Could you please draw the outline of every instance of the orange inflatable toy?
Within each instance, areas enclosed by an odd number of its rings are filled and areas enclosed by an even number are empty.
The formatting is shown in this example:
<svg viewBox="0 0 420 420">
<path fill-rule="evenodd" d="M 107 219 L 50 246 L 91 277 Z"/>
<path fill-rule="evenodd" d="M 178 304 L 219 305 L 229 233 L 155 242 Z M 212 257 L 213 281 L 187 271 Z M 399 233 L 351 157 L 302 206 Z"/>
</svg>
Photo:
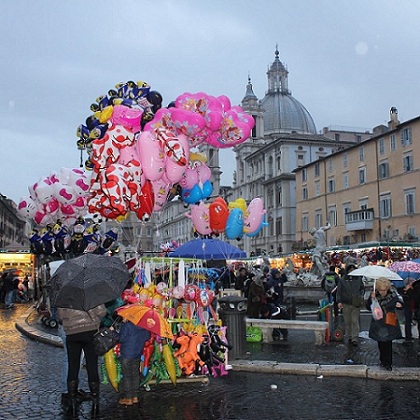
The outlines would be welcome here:
<svg viewBox="0 0 420 420">
<path fill-rule="evenodd" d="M 203 362 L 198 354 L 198 346 L 204 341 L 204 337 L 196 334 L 187 334 L 189 335 L 179 336 L 176 340 L 181 346 L 178 350 L 174 352 L 174 356 L 178 358 L 179 365 L 184 375 L 189 376 L 195 372 L 197 363 L 202 367 L 205 363 Z"/>
</svg>

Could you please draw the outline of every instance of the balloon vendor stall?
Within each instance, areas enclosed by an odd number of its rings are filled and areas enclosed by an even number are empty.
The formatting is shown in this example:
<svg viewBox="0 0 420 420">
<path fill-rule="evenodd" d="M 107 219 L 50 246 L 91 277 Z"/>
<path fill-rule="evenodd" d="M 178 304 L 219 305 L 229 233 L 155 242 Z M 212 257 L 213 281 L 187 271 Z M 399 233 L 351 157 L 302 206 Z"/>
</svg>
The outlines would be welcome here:
<svg viewBox="0 0 420 420">
<path fill-rule="evenodd" d="M 101 218 L 122 223 L 131 212 L 143 223 L 162 210 L 166 203 L 178 197 L 189 210 L 184 216 L 191 219 L 195 236 L 208 239 L 222 235 L 229 240 L 240 239 L 243 235 L 256 236 L 267 223 L 261 197 L 253 198 L 248 205 L 243 197 L 229 203 L 217 196 L 210 204 L 203 203 L 213 195 L 211 164 L 202 150 L 204 146 L 218 149 L 235 147 L 248 139 L 254 126 L 254 118 L 238 106 L 232 106 L 228 97 L 221 95 L 216 97 L 203 92 L 181 94 L 164 108 L 162 95 L 144 81 L 128 81 L 119 83 L 105 94 L 98 97 L 90 106 L 91 113 L 77 129 L 77 148 L 80 152 L 80 169 L 62 169 L 43 178 L 28 188 L 30 194 L 22 198 L 18 206 L 19 214 L 36 225 L 30 237 L 31 250 L 34 254 L 51 255 L 67 259 L 86 253 L 106 254 L 118 238 L 117 231 L 100 232 Z M 226 339 L 226 329 L 217 316 L 218 271 L 204 266 L 203 260 L 170 258 L 157 260 L 137 259 L 133 269 L 134 281 L 132 287 L 123 293 L 125 304 L 120 310 L 122 317 L 152 331 L 152 337 L 145 347 L 142 362 L 142 386 L 168 381 L 174 384 L 188 378 L 226 375 L 229 344 Z M 109 380 L 117 390 L 120 374 L 117 346 L 104 355 L 104 380 Z M 85 218 L 89 214 L 97 218 L 93 224 L 87 225 Z M 204 254 L 209 255 L 210 242 L 204 249 Z"/>
<path fill-rule="evenodd" d="M 217 314 L 216 302 L 218 270 L 204 267 L 202 260 L 171 258 L 140 258 L 133 269 L 134 279 L 133 286 L 123 292 L 124 305 L 117 309 L 116 313 L 127 320 L 151 331 L 152 336 L 145 346 L 141 361 L 141 386 L 147 387 L 153 384 L 168 383 L 175 385 L 182 382 L 191 381 L 207 382 L 209 376 L 215 377 L 228 375 L 228 353 L 230 346 L 226 339 L 226 327 L 222 325 Z M 119 353 L 118 344 L 104 356 L 102 371 L 104 383 L 110 382 L 116 391 L 120 380 Z"/>
</svg>

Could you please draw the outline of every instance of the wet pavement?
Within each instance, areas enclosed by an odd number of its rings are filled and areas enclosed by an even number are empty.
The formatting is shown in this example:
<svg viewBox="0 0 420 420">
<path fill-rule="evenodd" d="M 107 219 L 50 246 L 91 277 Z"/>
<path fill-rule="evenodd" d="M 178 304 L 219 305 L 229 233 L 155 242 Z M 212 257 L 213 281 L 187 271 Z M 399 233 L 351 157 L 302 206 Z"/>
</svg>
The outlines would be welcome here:
<svg viewBox="0 0 420 420">
<path fill-rule="evenodd" d="M 384 376 L 373 379 L 329 374 L 327 367 L 333 368 L 343 364 L 347 367 L 368 365 L 368 370 L 382 374 L 377 364 L 376 343 L 366 338 L 361 338 L 359 348 L 350 350 L 343 343 L 333 343 L 315 347 L 312 332 L 290 331 L 288 341 L 271 344 L 246 344 L 246 353 L 242 359 L 230 361 L 233 367 L 227 376 L 210 379 L 207 385 L 201 383 L 163 384 L 152 386 L 150 391 L 140 390 L 140 404 L 126 408 L 118 406 L 116 393 L 109 384 L 101 384 L 101 419 L 252 419 L 393 419 L 418 418 L 420 406 L 419 343 L 406 344 L 402 341 L 394 343 L 394 362 L 396 367 L 392 373 L 403 372 L 417 375 L 418 380 L 400 380 L 399 376 Z M 16 329 L 16 324 L 27 318 L 30 327 L 46 333 L 55 332 L 37 323 L 39 314 L 33 313 L 27 317 L 32 305 L 21 304 L 12 310 L 5 310 L 0 305 L 0 352 L 2 359 L 0 366 L 0 419 L 65 419 L 60 404 L 61 367 L 63 362 L 63 351 L 60 347 L 33 340 Z M 294 374 L 284 374 L 278 367 L 288 365 L 314 367 L 312 374 L 305 374 L 301 370 Z M 90 402 L 83 402 L 80 408 L 80 419 L 90 419 Z M 80 376 L 81 388 L 87 389 L 86 373 L 83 369 Z M 254 365 L 251 371 L 242 371 L 241 366 Z M 369 320 L 362 317 L 362 327 Z"/>
</svg>

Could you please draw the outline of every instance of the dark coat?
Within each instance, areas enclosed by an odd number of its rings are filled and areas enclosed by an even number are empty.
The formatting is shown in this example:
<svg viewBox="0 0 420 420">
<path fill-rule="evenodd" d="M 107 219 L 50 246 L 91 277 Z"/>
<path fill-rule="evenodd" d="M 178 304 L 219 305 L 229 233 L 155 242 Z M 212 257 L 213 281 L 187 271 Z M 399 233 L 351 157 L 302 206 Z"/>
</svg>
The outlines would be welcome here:
<svg viewBox="0 0 420 420">
<path fill-rule="evenodd" d="M 347 274 L 340 278 L 338 282 L 337 293 L 336 297 L 337 303 L 352 304 L 352 297 L 358 297 L 363 296 L 365 290 L 363 281 L 361 276 L 351 276 L 351 272 L 350 275 Z"/>
<path fill-rule="evenodd" d="M 127 321 L 122 324 L 119 334 L 120 350 L 120 354 L 122 359 L 135 359 L 140 360 L 144 347 L 145 343 L 149 340 L 151 336 L 150 332 L 144 329 L 139 327 L 128 321 Z"/>
<path fill-rule="evenodd" d="M 261 306 L 266 303 L 266 299 L 264 287 L 258 279 L 257 282 L 253 281 L 251 282 L 248 294 L 247 301 L 247 309 L 246 313 L 248 317 L 253 318 L 259 318 L 260 316 Z"/>
<path fill-rule="evenodd" d="M 383 342 L 402 338 L 401 328 L 400 328 L 399 322 L 397 326 L 387 325 L 385 322 L 385 316 L 386 312 L 396 312 L 396 306 L 397 302 L 403 303 L 402 299 L 396 292 L 392 290 L 383 298 L 381 296 L 377 291 L 376 296 L 380 305 L 381 305 L 384 315 L 383 319 L 378 320 L 374 320 L 372 316 L 369 332 L 369 337 L 374 340 Z M 372 300 L 371 295 L 367 301 L 366 307 L 369 311 L 371 306 Z M 392 297 L 389 295 L 392 294 Z"/>
</svg>

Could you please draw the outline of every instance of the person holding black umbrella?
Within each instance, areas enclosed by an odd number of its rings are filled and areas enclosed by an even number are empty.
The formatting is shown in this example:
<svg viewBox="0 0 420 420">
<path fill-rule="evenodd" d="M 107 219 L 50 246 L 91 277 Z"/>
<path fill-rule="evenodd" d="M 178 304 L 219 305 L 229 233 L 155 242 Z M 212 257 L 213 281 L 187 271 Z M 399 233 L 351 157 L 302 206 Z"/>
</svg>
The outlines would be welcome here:
<svg viewBox="0 0 420 420">
<path fill-rule="evenodd" d="M 98 357 L 95 351 L 93 340 L 93 336 L 98 330 L 102 319 L 107 313 L 105 306 L 106 305 L 102 304 L 88 311 L 66 308 L 58 308 L 57 313 L 66 334 L 66 345 L 68 361 L 68 370 L 67 383 L 69 398 L 69 414 L 77 418 L 77 406 L 78 380 L 80 368 L 80 362 L 82 349 L 85 355 L 87 372 L 90 391 L 93 402 L 92 407 L 92 418 L 96 418 L 99 413 L 99 389 L 100 385 L 98 367 Z"/>
<path fill-rule="evenodd" d="M 99 410 L 99 384 L 98 361 L 93 341 L 93 337 L 100 327 L 101 320 L 107 313 L 105 304 L 119 297 L 130 279 L 130 274 L 124 263 L 117 257 L 87 253 L 62 263 L 51 278 L 47 285 L 52 305 L 57 307 L 57 314 L 62 323 L 66 336 L 66 346 L 68 357 L 68 370 L 67 383 L 70 403 L 69 410 L 73 416 L 77 416 L 77 406 L 76 399 L 81 352 L 83 350 L 85 354 L 89 385 L 93 402 L 92 407 L 92 418 L 97 417 Z"/>
</svg>

